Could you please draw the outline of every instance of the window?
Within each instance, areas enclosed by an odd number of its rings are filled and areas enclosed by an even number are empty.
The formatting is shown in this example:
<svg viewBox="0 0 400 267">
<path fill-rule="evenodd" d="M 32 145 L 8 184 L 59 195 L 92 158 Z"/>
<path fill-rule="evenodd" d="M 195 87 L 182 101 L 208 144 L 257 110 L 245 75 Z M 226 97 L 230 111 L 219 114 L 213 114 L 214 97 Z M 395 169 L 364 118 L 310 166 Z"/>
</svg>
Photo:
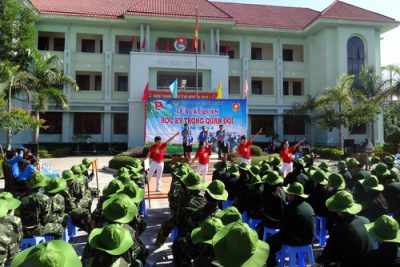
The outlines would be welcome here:
<svg viewBox="0 0 400 267">
<path fill-rule="evenodd" d="M 169 89 L 170 84 L 176 79 L 178 79 L 178 93 L 181 88 L 179 87 L 186 87 L 186 90 L 196 90 L 196 74 L 193 72 L 185 72 L 181 71 L 177 72 L 157 71 L 157 88 L 162 90 Z M 203 86 L 203 76 L 202 72 L 198 72 L 198 84 L 199 90 L 201 90 Z M 182 81 L 186 81 L 186 84 L 182 85 Z"/>
<path fill-rule="evenodd" d="M 40 129 L 40 134 L 61 134 L 62 132 L 62 112 L 48 112 L 44 113 L 40 113 L 40 119 L 44 119 L 45 121 L 45 125 L 49 127 L 46 129 Z"/>
<path fill-rule="evenodd" d="M 296 96 L 301 96 L 302 94 L 302 82 L 300 81 L 293 81 L 293 95 Z"/>
<path fill-rule="evenodd" d="M 262 81 L 258 80 L 252 80 L 252 94 L 255 95 L 262 95 Z"/>
<path fill-rule="evenodd" d="M 49 37 L 39 37 L 38 40 L 38 50 L 43 50 L 47 51 L 49 50 L 49 46 L 50 40 L 49 42 Z"/>
<path fill-rule="evenodd" d="M 90 75 L 83 75 L 77 74 L 76 77 L 76 81 L 78 85 L 79 89 L 79 90 L 84 91 L 89 91 L 90 89 Z"/>
<path fill-rule="evenodd" d="M 95 75 L 95 85 L 94 90 L 97 91 L 101 91 L 102 89 L 102 76 L 100 75 Z"/>
<path fill-rule="evenodd" d="M 285 95 L 289 95 L 289 81 L 283 81 L 283 94 Z"/>
<path fill-rule="evenodd" d="M 349 39 L 347 44 L 347 48 L 348 70 L 348 74 L 355 75 L 354 84 L 357 88 L 360 82 L 359 79 L 359 74 L 364 64 L 365 56 L 364 44 L 363 44 L 362 40 L 358 37 L 354 36 Z"/>
<path fill-rule="evenodd" d="M 261 60 L 262 58 L 262 48 L 260 48 L 252 47 L 251 50 L 251 59 L 254 60 Z"/>
<path fill-rule="evenodd" d="M 126 113 L 114 113 L 114 126 L 113 133 L 116 134 L 124 134 L 124 135 L 128 134 L 128 114 Z"/>
<path fill-rule="evenodd" d="M 101 118 L 101 113 L 74 113 L 74 134 L 101 134 L 101 125 L 102 127 Z"/>
<path fill-rule="evenodd" d="M 65 39 L 63 38 L 54 38 L 53 43 L 54 41 L 54 51 L 64 51 L 65 47 Z"/>
<path fill-rule="evenodd" d="M 361 125 L 356 125 L 351 128 L 349 128 L 350 134 L 353 135 L 361 134 L 365 134 L 367 133 L 367 129 L 366 124 L 359 124 Z"/>
<path fill-rule="evenodd" d="M 283 60 L 284 61 L 293 61 L 293 50 L 291 49 L 283 49 L 283 54 L 282 52 Z"/>
<path fill-rule="evenodd" d="M 261 128 L 263 129 L 263 133 L 261 134 L 265 134 L 266 132 L 271 130 L 274 131 L 274 116 L 272 115 L 252 115 L 250 116 L 251 122 L 251 134 L 256 134 Z"/>
<path fill-rule="evenodd" d="M 82 40 L 82 52 L 93 53 L 95 53 L 95 40 L 83 39 Z"/>
<path fill-rule="evenodd" d="M 128 76 L 126 75 L 120 75 L 116 74 L 117 80 L 116 91 L 125 92 L 129 91 L 128 90 Z"/>
<path fill-rule="evenodd" d="M 305 135 L 305 117 L 303 116 L 292 116 L 286 115 L 283 117 L 284 123 L 284 135 Z"/>
<path fill-rule="evenodd" d="M 132 43 L 128 41 L 119 41 L 119 49 L 118 53 L 121 54 L 129 54 L 131 52 L 132 48 Z"/>
</svg>

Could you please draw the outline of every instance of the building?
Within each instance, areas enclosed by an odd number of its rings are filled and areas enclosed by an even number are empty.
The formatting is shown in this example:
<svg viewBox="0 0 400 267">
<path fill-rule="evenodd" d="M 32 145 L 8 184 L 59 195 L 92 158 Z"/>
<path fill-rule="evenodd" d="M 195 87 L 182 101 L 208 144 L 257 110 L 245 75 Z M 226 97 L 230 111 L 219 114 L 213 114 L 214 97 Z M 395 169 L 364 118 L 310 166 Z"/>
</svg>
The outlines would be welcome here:
<svg viewBox="0 0 400 267">
<path fill-rule="evenodd" d="M 50 112 L 42 115 L 51 127 L 41 134 L 40 142 L 70 142 L 74 134 L 89 133 L 96 142 L 127 142 L 130 148 L 143 145 L 144 136 L 144 106 L 140 100 L 147 81 L 153 94 L 162 95 L 168 92 L 168 84 L 177 77 L 180 81 L 179 90 L 193 97 L 204 97 L 215 92 L 218 82 L 223 81 L 223 98 L 240 98 L 244 81 L 248 80 L 250 94 L 248 98 L 249 112 L 249 134 L 255 133 L 260 127 L 272 129 L 282 138 L 297 140 L 310 137 L 310 129 L 306 121 L 285 115 L 285 111 L 291 108 L 293 103 L 305 101 L 307 95 L 315 95 L 335 83 L 338 76 L 343 73 L 356 74 L 364 64 L 374 65 L 380 73 L 380 35 L 398 26 L 399 22 L 391 18 L 337 0 L 321 12 L 305 8 L 214 2 L 203 0 L 71 0 L 67 1 L 51 0 L 29 0 L 32 6 L 41 17 L 37 25 L 37 46 L 40 51 L 58 54 L 64 61 L 64 72 L 76 78 L 81 91 L 73 91 L 69 88 L 63 88 L 71 103 L 70 111 L 62 111 L 50 106 Z M 195 67 L 196 60 L 193 44 L 196 8 L 199 20 L 199 53 L 198 58 L 199 80 L 196 88 Z M 337 144 L 337 133 L 316 129 L 315 144 Z M 354 138 L 358 142 L 369 136 L 369 127 L 361 125 L 350 133 L 345 129 L 346 137 Z M 375 138 L 377 144 L 383 144 L 383 120 L 381 115 L 377 115 Z M 32 138 L 30 133 L 25 133 L 15 138 L 15 143 L 25 143 Z M 267 141 L 262 135 L 258 141 Z"/>
</svg>

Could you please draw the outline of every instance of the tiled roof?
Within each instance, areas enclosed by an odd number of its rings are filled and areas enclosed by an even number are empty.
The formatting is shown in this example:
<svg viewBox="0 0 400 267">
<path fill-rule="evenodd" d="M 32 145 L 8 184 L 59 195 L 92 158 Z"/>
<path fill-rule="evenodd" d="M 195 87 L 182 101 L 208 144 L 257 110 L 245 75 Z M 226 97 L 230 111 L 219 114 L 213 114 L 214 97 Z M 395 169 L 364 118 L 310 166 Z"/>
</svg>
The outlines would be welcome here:
<svg viewBox="0 0 400 267">
<path fill-rule="evenodd" d="M 311 22 L 319 16 L 321 12 L 306 8 L 286 7 L 265 5 L 245 4 L 236 3 L 214 2 L 214 4 L 231 15 L 237 22 L 236 26 L 251 26 L 271 28 L 303 29 Z"/>
<path fill-rule="evenodd" d="M 336 1 L 333 3 L 323 11 L 321 13 L 321 18 L 343 19 L 348 20 L 373 21 L 376 22 L 396 22 L 396 20 L 392 18 L 370 11 L 350 4 L 339 1 Z"/>
<path fill-rule="evenodd" d="M 128 14 L 132 14 L 154 16 L 182 17 L 194 17 L 196 13 L 196 6 L 198 10 L 198 17 L 206 19 L 215 19 L 232 20 L 231 16 L 226 13 L 222 10 L 218 8 L 215 4 L 206 0 L 140 0 L 131 6 L 127 11 Z"/>
</svg>

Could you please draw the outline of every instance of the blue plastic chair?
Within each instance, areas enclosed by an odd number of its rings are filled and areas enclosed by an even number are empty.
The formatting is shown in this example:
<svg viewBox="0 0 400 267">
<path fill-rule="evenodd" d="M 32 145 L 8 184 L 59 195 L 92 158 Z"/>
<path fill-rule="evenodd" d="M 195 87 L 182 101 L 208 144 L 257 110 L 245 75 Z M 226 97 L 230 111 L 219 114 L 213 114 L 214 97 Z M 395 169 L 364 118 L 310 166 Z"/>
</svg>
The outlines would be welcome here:
<svg viewBox="0 0 400 267">
<path fill-rule="evenodd" d="M 178 236 L 179 235 L 179 231 L 177 227 L 174 227 L 171 232 L 171 238 L 172 242 L 174 242 Z"/>
<path fill-rule="evenodd" d="M 20 250 L 22 251 L 30 247 L 37 246 L 35 245 L 41 244 L 54 239 L 52 236 L 39 236 L 37 237 L 29 237 L 23 238 L 23 239 L 20 246 Z"/>
<path fill-rule="evenodd" d="M 222 209 L 228 208 L 229 207 L 233 205 L 234 201 L 232 200 L 225 200 L 227 201 L 223 201 L 222 204 Z"/>
<path fill-rule="evenodd" d="M 320 246 L 323 247 L 326 245 L 326 238 L 327 230 L 326 226 L 328 218 L 326 217 L 315 216 L 315 239 L 318 240 Z"/>
<path fill-rule="evenodd" d="M 147 218 L 147 211 L 146 206 L 145 199 L 144 199 L 140 202 L 139 213 L 142 217 Z"/>
<path fill-rule="evenodd" d="M 72 241 L 72 239 L 73 237 L 69 235 L 67 227 L 64 231 L 63 236 L 63 240 L 66 242 Z"/>
<path fill-rule="evenodd" d="M 242 215 L 242 221 L 243 223 L 247 223 L 248 221 L 248 219 L 247 212 L 243 212 Z"/>
<path fill-rule="evenodd" d="M 281 250 L 276 254 L 276 259 L 279 267 L 284 267 L 285 265 L 285 257 L 289 256 L 289 267 L 305 267 L 306 265 L 306 257 L 309 265 L 315 264 L 313 251 L 312 246 L 313 245 L 299 246 L 300 247 L 293 246 L 283 245 Z"/>
<path fill-rule="evenodd" d="M 78 231 L 79 231 L 79 228 L 74 225 L 73 224 L 71 218 L 70 219 L 69 217 L 67 226 L 68 234 L 71 238 L 72 237 L 76 236 Z"/>
<path fill-rule="evenodd" d="M 279 232 L 279 229 L 270 228 L 266 227 L 264 227 L 263 237 L 263 241 L 267 241 L 266 240 L 269 235 L 271 235 L 275 234 Z"/>
<path fill-rule="evenodd" d="M 257 225 L 258 225 L 262 223 L 262 220 L 261 219 L 257 219 L 251 218 L 249 216 L 248 221 L 249 222 L 247 222 L 250 227 L 251 228 L 255 230 L 257 230 L 257 227 L 256 229 Z"/>
</svg>

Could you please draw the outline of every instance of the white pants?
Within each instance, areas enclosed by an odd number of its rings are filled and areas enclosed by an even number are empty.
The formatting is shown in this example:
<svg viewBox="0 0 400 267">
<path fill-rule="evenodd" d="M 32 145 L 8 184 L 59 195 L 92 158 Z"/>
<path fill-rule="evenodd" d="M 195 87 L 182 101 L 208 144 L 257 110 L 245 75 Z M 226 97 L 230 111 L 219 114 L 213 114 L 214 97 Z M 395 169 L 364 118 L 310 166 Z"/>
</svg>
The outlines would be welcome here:
<svg viewBox="0 0 400 267">
<path fill-rule="evenodd" d="M 201 175 L 204 180 L 205 183 L 207 180 L 208 168 L 209 168 L 208 164 L 199 164 L 196 169 L 196 172 Z"/>
<path fill-rule="evenodd" d="M 161 180 L 163 172 L 164 166 L 164 162 L 159 163 L 155 161 L 152 161 L 150 165 L 150 166 L 147 178 L 148 182 L 150 182 L 150 180 L 156 171 L 157 182 L 156 183 L 156 190 L 160 190 L 161 188 Z"/>
<path fill-rule="evenodd" d="M 249 159 L 241 158 L 240 163 L 240 164 L 243 163 L 247 163 L 251 165 L 251 159 Z"/>
<path fill-rule="evenodd" d="M 286 178 L 286 176 L 287 174 L 293 171 L 292 164 L 293 163 L 283 163 L 283 165 L 281 169 L 281 170 L 283 173 Z"/>
</svg>

